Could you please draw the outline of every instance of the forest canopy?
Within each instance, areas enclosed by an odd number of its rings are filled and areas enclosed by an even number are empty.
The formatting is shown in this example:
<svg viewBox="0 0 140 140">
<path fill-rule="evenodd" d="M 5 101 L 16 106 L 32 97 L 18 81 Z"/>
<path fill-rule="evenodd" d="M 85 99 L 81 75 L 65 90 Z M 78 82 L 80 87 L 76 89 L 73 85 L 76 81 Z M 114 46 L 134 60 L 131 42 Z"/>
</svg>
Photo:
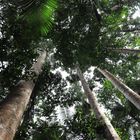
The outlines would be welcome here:
<svg viewBox="0 0 140 140">
<path fill-rule="evenodd" d="M 66 0 L 68 1 L 60 0 L 0 0 L 0 103 L 0 140 L 140 140 L 140 0 Z"/>
</svg>

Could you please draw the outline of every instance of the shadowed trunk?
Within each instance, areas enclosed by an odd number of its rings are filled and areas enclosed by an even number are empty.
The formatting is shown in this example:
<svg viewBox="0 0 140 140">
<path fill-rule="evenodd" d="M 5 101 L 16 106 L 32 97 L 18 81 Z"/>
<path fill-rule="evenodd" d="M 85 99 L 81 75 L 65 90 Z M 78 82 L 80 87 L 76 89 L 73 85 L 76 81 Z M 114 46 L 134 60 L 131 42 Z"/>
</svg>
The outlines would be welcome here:
<svg viewBox="0 0 140 140">
<path fill-rule="evenodd" d="M 122 92 L 127 99 L 132 103 L 140 110 L 140 96 L 126 85 L 118 79 L 112 74 L 106 70 L 103 70 L 99 68 L 98 69 L 107 79 L 111 81 L 111 82 L 118 90 Z"/>
<path fill-rule="evenodd" d="M 120 138 L 113 127 L 109 120 L 105 115 L 99 106 L 99 105 L 94 94 L 95 93 L 92 93 L 89 87 L 89 86 L 85 80 L 83 75 L 79 67 L 77 69 L 77 73 L 81 81 L 85 94 L 87 97 L 89 101 L 90 105 L 93 110 L 95 114 L 97 119 L 102 122 L 106 132 L 106 136 L 108 140 L 121 140 Z"/>
<path fill-rule="evenodd" d="M 34 73 L 35 74 L 35 78 L 34 76 L 33 79 L 26 81 L 21 80 L 9 94 L 4 101 L 0 103 L 0 140 L 13 140 L 15 134 L 17 129 L 20 124 L 23 114 L 26 108 L 28 103 L 33 89 L 35 84 L 33 80 L 35 80 L 37 79 L 40 72 L 41 72 L 41 68 L 43 64 L 45 61 L 46 56 L 46 52 L 43 52 L 39 57 L 37 60 L 37 61 L 32 67 L 30 71 L 32 74 L 32 75 L 29 76 L 33 76 Z"/>
</svg>

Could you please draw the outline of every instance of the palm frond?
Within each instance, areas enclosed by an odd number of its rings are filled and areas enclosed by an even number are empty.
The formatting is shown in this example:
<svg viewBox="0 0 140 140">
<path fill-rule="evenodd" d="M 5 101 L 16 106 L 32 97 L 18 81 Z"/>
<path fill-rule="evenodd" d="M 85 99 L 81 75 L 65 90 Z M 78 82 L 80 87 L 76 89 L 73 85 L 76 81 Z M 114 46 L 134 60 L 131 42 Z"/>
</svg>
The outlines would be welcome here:
<svg viewBox="0 0 140 140">
<path fill-rule="evenodd" d="M 57 6 L 57 0 L 39 0 L 41 1 L 37 0 L 26 0 L 22 1 L 24 0 L 20 1 L 20 7 L 19 5 L 21 12 L 21 18 L 22 18 L 29 22 L 28 23 L 35 28 L 37 28 L 37 30 L 39 30 L 42 35 L 46 35 L 48 32 L 52 27 L 52 25 L 54 17 L 54 11 L 56 10 Z"/>
</svg>

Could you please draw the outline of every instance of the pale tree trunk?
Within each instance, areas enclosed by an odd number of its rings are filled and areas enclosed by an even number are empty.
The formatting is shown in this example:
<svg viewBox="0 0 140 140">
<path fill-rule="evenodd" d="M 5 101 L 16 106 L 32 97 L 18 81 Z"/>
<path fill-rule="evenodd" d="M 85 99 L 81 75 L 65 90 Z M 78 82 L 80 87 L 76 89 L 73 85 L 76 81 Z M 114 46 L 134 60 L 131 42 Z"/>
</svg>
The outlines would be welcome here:
<svg viewBox="0 0 140 140">
<path fill-rule="evenodd" d="M 93 110 L 97 119 L 102 122 L 105 127 L 105 129 L 107 137 L 108 140 L 121 140 L 120 138 L 113 127 L 109 120 L 105 115 L 99 106 L 95 96 L 94 94 L 96 93 L 92 93 L 89 87 L 89 86 L 84 78 L 84 77 L 79 67 L 77 69 L 77 73 L 79 77 L 83 87 L 85 94 L 87 97 L 91 107 Z"/>
<path fill-rule="evenodd" d="M 111 82 L 118 90 L 122 92 L 125 97 L 132 103 L 140 110 L 140 96 L 126 85 L 118 79 L 112 74 L 106 70 L 103 70 L 99 68 L 98 69 L 107 79 L 111 81 Z"/>
<path fill-rule="evenodd" d="M 140 49 L 135 49 L 121 48 L 112 48 L 108 47 L 107 50 L 110 50 L 116 52 L 127 54 L 140 54 Z"/>
<path fill-rule="evenodd" d="M 37 60 L 37 62 L 32 66 L 31 71 L 32 74 L 35 74 L 35 78 L 31 79 L 32 80 L 24 81 L 22 79 L 8 95 L 4 101 L 0 103 L 0 140 L 13 140 L 15 134 L 17 129 L 21 122 L 22 117 L 25 110 L 29 101 L 31 94 L 35 84 L 33 80 L 33 79 L 36 80 L 38 76 L 41 71 L 41 68 L 43 64 L 45 61 L 46 55 L 46 51 L 42 53 Z M 32 76 L 34 75 L 29 75 Z"/>
</svg>

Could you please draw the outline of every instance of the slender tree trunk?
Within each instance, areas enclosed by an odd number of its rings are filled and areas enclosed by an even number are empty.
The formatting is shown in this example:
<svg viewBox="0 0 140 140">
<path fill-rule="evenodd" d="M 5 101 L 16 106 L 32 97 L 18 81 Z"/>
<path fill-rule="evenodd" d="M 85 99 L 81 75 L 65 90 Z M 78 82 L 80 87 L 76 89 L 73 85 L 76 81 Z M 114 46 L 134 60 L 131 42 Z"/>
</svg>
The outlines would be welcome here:
<svg viewBox="0 0 140 140">
<path fill-rule="evenodd" d="M 118 90 L 122 92 L 127 99 L 132 103 L 140 110 L 140 96 L 126 85 L 118 79 L 112 74 L 106 70 L 103 70 L 99 68 L 98 69 L 107 79 L 111 81 L 111 82 Z"/>
<path fill-rule="evenodd" d="M 140 49 L 135 49 L 121 48 L 112 48 L 108 47 L 107 50 L 110 50 L 116 52 L 128 54 L 140 54 Z"/>
<path fill-rule="evenodd" d="M 33 80 L 36 80 L 38 76 L 41 71 L 41 68 L 43 64 L 45 61 L 46 56 L 46 52 L 43 52 L 38 59 L 36 63 L 32 66 L 31 71 L 32 74 L 35 74 L 35 78 L 32 79 L 27 81 L 23 81 L 21 80 L 9 94 L 3 102 L 1 102 L 0 107 L 0 140 L 13 140 L 14 136 L 19 125 L 21 121 L 22 117 L 23 114 L 29 101 L 31 94 L 35 84 Z M 29 75 L 32 76 L 34 75 Z"/>
<path fill-rule="evenodd" d="M 85 93 L 89 101 L 90 105 L 93 110 L 95 114 L 97 119 L 102 122 L 105 128 L 107 133 L 106 136 L 107 134 L 107 139 L 110 140 L 121 140 L 120 138 L 113 127 L 109 120 L 105 115 L 99 106 L 95 96 L 94 93 L 92 93 L 86 81 L 85 80 L 83 75 L 79 67 L 77 69 L 77 73 L 80 79 Z"/>
</svg>

